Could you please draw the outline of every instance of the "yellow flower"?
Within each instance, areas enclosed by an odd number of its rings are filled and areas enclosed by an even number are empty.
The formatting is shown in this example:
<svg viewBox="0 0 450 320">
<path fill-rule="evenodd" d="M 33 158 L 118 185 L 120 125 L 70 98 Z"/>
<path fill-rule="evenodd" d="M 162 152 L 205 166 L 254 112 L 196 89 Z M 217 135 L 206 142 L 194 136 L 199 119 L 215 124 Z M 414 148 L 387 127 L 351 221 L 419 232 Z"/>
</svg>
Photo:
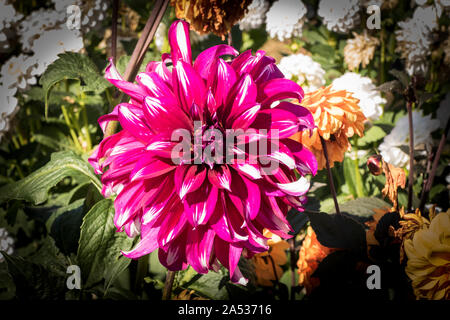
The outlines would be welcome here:
<svg viewBox="0 0 450 320">
<path fill-rule="evenodd" d="M 276 235 L 265 229 L 263 235 L 269 239 L 268 244 L 270 248 L 267 252 L 260 253 L 253 256 L 252 260 L 255 267 L 255 271 L 258 284 L 262 286 L 273 286 L 274 282 L 279 280 L 284 272 L 281 266 L 287 263 L 287 256 L 285 250 L 289 248 L 289 246 L 287 242 Z"/>
<path fill-rule="evenodd" d="M 353 70 L 358 68 L 361 63 L 363 68 L 364 68 L 369 64 L 373 57 L 375 52 L 376 46 L 379 45 L 379 39 L 375 38 L 368 35 L 367 30 L 364 30 L 364 34 L 358 35 L 357 33 L 353 32 L 354 39 L 349 39 L 344 49 L 344 58 L 345 62 L 348 66 L 348 69 L 352 71 Z"/>
<path fill-rule="evenodd" d="M 234 24 L 242 18 L 245 14 L 248 6 L 251 2 L 251 0 L 234 1 L 232 0 L 171 0 L 171 5 L 175 7 L 175 11 L 177 18 L 186 20 L 194 30 L 201 34 L 212 32 L 224 39 L 224 35 L 228 33 Z"/>
<path fill-rule="evenodd" d="M 431 300 L 450 299 L 450 210 L 436 215 L 431 221 L 428 227 L 424 227 L 416 232 L 412 239 L 405 240 L 404 247 L 408 260 L 405 272 L 412 281 L 412 286 L 417 299 L 429 299 Z"/>
<path fill-rule="evenodd" d="M 313 152 L 318 162 L 318 170 L 323 169 L 326 165 L 321 143 L 320 136 L 325 140 L 331 167 L 333 167 L 335 161 L 342 162 L 345 152 L 351 149 L 348 138 L 356 134 L 363 136 L 365 117 L 358 104 L 360 100 L 353 97 L 351 93 L 344 90 L 337 91 L 328 86 L 306 94 L 301 104 L 312 113 L 316 126 L 311 136 L 308 130 L 305 130 L 296 134 L 292 138 L 300 142 Z"/>
</svg>

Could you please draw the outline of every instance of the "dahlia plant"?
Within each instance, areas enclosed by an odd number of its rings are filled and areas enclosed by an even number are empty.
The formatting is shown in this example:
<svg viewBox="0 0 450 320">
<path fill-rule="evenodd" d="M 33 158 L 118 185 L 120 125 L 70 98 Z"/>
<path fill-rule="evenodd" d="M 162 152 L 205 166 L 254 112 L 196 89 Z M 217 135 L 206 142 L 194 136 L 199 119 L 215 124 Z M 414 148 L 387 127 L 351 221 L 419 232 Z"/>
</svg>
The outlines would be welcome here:
<svg viewBox="0 0 450 320">
<path fill-rule="evenodd" d="M 189 35 L 189 24 L 183 21 L 175 21 L 169 29 L 170 54 L 163 54 L 161 60 L 149 62 L 145 72 L 137 74 L 137 84 L 124 81 L 112 62 L 107 68 L 105 78 L 130 97 L 130 101 L 116 106 L 113 112 L 98 119 L 100 125 L 104 130 L 110 121 L 119 121 L 122 131 L 104 139 L 90 158 L 96 173 L 102 174 L 103 192 L 104 197 L 116 194 L 114 223 L 118 230 L 125 231 L 130 238 L 140 234 L 141 240 L 133 250 L 122 252 L 126 257 L 138 258 L 157 249 L 160 262 L 170 270 L 181 270 L 190 265 L 201 274 L 217 268 L 219 262 L 230 271 L 231 280 L 243 284 L 247 283 L 237 266 L 241 255 L 247 258 L 268 250 L 267 238 L 263 235 L 264 228 L 281 237 L 288 238 L 291 227 L 285 217 L 290 206 L 301 211 L 306 200 L 309 183 L 305 175 L 317 173 L 317 163 L 313 154 L 298 142 L 288 139 L 296 132 L 314 129 L 314 119 L 308 110 L 284 99 L 294 99 L 301 103 L 304 94 L 302 88 L 293 81 L 285 79 L 275 64 L 275 60 L 259 50 L 253 56 L 250 50 L 240 54 L 232 47 L 224 44 L 218 45 L 201 52 L 193 63 Z M 187 147 L 180 149 L 178 139 L 173 139 L 181 132 L 191 133 L 191 139 L 186 139 Z M 268 146 L 266 153 L 262 148 L 252 153 L 251 145 Z M 213 129 L 216 138 L 207 137 Z M 208 157 L 207 152 L 214 153 L 214 159 Z M 223 56 L 232 56 L 228 61 Z"/>
</svg>

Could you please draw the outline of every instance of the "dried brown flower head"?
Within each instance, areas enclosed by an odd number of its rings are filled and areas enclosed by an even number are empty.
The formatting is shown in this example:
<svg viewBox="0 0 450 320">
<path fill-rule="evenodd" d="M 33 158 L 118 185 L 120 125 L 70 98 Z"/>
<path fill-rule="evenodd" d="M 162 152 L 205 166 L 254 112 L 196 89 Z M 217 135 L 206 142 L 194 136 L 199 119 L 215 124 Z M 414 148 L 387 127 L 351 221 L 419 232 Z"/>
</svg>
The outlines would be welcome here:
<svg viewBox="0 0 450 320">
<path fill-rule="evenodd" d="M 361 63 L 363 68 L 367 66 L 373 58 L 376 47 L 380 43 L 378 39 L 368 35 L 367 30 L 364 30 L 363 34 L 359 35 L 353 31 L 354 38 L 348 40 L 346 45 L 344 48 L 344 58 L 345 62 L 348 66 L 348 70 L 354 70 L 358 68 Z"/>
<path fill-rule="evenodd" d="M 178 19 L 183 19 L 190 23 L 191 27 L 200 34 L 210 33 L 211 32 L 223 38 L 229 32 L 233 25 L 242 18 L 245 14 L 248 6 L 251 2 L 251 0 L 243 0 L 239 1 L 231 0 L 171 0 L 171 5 L 175 7 L 175 12 Z"/>
<path fill-rule="evenodd" d="M 397 168 L 393 165 L 389 164 L 383 160 L 383 171 L 386 177 L 386 182 L 384 187 L 382 193 L 384 197 L 388 196 L 389 199 L 393 204 L 392 212 L 397 210 L 398 202 L 397 198 L 398 194 L 398 187 L 405 188 L 406 181 L 406 177 L 405 173 L 402 168 Z"/>
</svg>

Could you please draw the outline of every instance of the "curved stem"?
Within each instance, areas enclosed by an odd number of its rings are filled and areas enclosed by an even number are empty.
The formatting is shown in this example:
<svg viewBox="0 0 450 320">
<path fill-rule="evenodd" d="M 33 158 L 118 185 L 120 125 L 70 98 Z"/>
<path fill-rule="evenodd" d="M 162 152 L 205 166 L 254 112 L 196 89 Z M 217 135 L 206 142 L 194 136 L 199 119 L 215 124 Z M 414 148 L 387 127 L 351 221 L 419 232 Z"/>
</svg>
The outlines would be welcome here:
<svg viewBox="0 0 450 320">
<path fill-rule="evenodd" d="M 407 106 L 409 126 L 409 145 L 410 153 L 409 166 L 408 191 L 408 201 L 407 208 L 408 212 L 411 212 L 412 208 L 413 191 L 414 173 L 414 134 L 412 114 L 412 103 L 408 101 Z"/>
<path fill-rule="evenodd" d="M 176 271 L 172 271 L 168 270 L 167 274 L 163 291 L 162 300 L 170 300 L 171 298 L 172 289 L 174 281 L 175 275 L 176 275 Z"/>
</svg>

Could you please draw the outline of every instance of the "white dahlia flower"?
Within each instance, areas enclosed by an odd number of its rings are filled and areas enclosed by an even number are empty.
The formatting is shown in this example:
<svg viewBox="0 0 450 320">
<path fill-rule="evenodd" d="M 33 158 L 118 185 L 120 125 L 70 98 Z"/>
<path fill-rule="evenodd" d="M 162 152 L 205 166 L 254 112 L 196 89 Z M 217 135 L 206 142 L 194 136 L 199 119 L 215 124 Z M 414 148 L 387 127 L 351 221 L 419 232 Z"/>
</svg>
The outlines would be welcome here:
<svg viewBox="0 0 450 320">
<path fill-rule="evenodd" d="M 0 251 L 3 251 L 10 255 L 14 252 L 14 240 L 11 236 L 10 238 L 8 231 L 4 228 L 0 228 Z M 4 262 L 4 257 L 0 252 L 0 263 Z"/>
<path fill-rule="evenodd" d="M 11 50 L 11 46 L 10 41 L 14 38 L 15 34 L 15 28 L 17 23 L 23 18 L 22 14 L 18 13 L 8 0 L 0 0 L 0 52 L 7 52 Z"/>
<path fill-rule="evenodd" d="M 35 52 L 34 57 L 37 64 L 35 72 L 36 75 L 41 75 L 51 63 L 58 59 L 58 54 L 65 52 L 80 52 L 84 47 L 82 35 L 77 30 L 70 30 L 64 27 L 55 29 L 46 32 L 34 41 L 32 49 Z"/>
<path fill-rule="evenodd" d="M 409 154 L 405 152 L 409 150 L 409 129 L 408 114 L 399 119 L 390 133 L 386 136 L 385 136 L 383 141 L 379 147 L 380 153 L 385 161 L 397 167 L 403 167 L 405 166 L 409 167 Z M 439 120 L 435 119 L 431 119 L 431 115 L 423 116 L 422 111 L 420 110 L 414 110 L 412 114 L 414 134 L 414 148 L 416 148 L 422 144 L 431 145 L 433 141 L 431 135 L 432 132 L 439 128 L 440 124 Z"/>
<path fill-rule="evenodd" d="M 36 62 L 34 58 L 24 54 L 20 54 L 19 56 L 13 56 L 2 65 L 0 70 L 1 78 L 3 85 L 9 88 L 16 88 L 22 90 L 27 90 L 30 85 L 35 85 L 37 82 L 36 78 L 34 75 L 35 70 L 37 66 Z"/>
<path fill-rule="evenodd" d="M 300 53 L 282 57 L 278 66 L 278 67 L 285 77 L 298 83 L 302 87 L 305 92 L 309 92 L 314 91 L 325 85 L 325 78 L 324 80 L 325 73 L 320 64 L 316 62 L 309 56 Z"/>
<path fill-rule="evenodd" d="M 354 28 L 360 23 L 360 0 L 321 0 L 319 4 L 318 14 L 323 20 L 324 25 L 330 30 L 336 32 L 343 33 L 347 33 Z"/>
<path fill-rule="evenodd" d="M 382 104 L 386 103 L 386 99 L 382 98 L 380 92 L 378 91 L 370 78 L 362 76 L 353 72 L 348 72 L 332 81 L 332 85 L 335 90 L 345 90 L 353 93 L 354 97 L 360 100 L 359 105 L 367 119 L 372 120 L 377 120 L 382 115 L 383 111 Z"/>
<path fill-rule="evenodd" d="M 79 30 L 84 34 L 89 32 L 100 27 L 102 22 L 107 16 L 107 11 L 112 1 L 104 0 L 52 0 L 55 6 L 56 10 L 66 17 L 70 14 L 73 14 L 73 12 L 67 12 L 68 7 L 72 5 L 77 5 L 80 9 L 80 13 L 81 13 Z"/>
<path fill-rule="evenodd" d="M 297 37 L 301 36 L 304 22 L 306 18 L 307 9 L 301 0 L 279 0 L 274 2 L 266 15 L 266 30 L 272 38 L 277 38 L 281 41 L 293 37 Z"/>
<path fill-rule="evenodd" d="M 0 140 L 4 133 L 6 133 L 9 129 L 9 122 L 10 118 L 14 116 L 14 115 L 18 110 L 18 101 L 15 95 L 18 89 L 14 88 L 11 89 L 4 85 L 0 85 Z M 0 82 L 2 81 L 0 78 Z"/>
<path fill-rule="evenodd" d="M 269 7 L 268 1 L 264 0 L 253 0 L 248 7 L 248 11 L 246 15 L 239 21 L 239 26 L 241 30 L 246 31 L 259 28 L 263 24 L 266 13 Z"/>
<path fill-rule="evenodd" d="M 22 45 L 22 50 L 26 52 L 32 51 L 32 47 L 35 40 L 37 39 L 46 32 L 60 26 L 63 22 L 66 16 L 54 10 L 52 10 L 41 8 L 41 9 L 34 11 L 29 15 L 20 23 L 19 27 L 18 32 L 20 36 L 20 41 Z"/>
</svg>

